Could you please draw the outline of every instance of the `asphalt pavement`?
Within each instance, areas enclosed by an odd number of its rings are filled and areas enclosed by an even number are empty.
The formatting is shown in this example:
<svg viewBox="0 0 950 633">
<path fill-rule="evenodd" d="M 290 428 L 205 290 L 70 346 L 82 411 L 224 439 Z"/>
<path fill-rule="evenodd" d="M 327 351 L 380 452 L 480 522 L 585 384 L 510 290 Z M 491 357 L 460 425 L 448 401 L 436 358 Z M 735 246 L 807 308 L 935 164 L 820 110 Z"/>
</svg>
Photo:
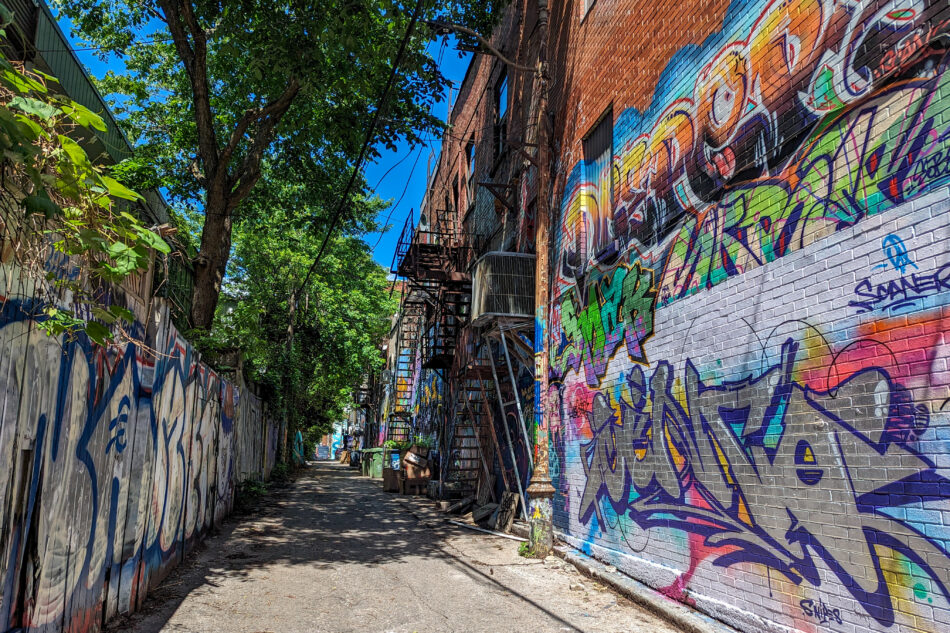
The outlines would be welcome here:
<svg viewBox="0 0 950 633">
<path fill-rule="evenodd" d="M 572 566 L 520 557 L 518 542 L 449 525 L 428 499 L 383 493 L 380 481 L 359 476 L 355 470 L 332 462 L 319 462 L 308 467 L 296 481 L 265 500 L 256 511 L 228 522 L 219 534 L 210 537 L 152 593 L 141 613 L 116 619 L 108 629 L 133 633 L 327 633 L 531 632 L 566 631 L 593 633 L 677 633 L 678 629 L 577 572 Z"/>
</svg>

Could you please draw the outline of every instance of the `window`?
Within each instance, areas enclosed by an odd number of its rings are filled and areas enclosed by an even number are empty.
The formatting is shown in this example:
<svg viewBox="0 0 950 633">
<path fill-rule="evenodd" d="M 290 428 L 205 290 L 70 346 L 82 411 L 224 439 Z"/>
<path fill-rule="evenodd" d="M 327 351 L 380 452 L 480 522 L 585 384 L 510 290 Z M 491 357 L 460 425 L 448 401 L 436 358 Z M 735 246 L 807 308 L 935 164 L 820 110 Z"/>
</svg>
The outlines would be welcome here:
<svg viewBox="0 0 950 633">
<path fill-rule="evenodd" d="M 470 139 L 466 147 L 466 156 L 468 169 L 467 192 L 467 204 L 471 207 L 474 203 L 475 182 L 476 168 L 475 160 L 476 154 L 475 150 L 476 144 L 474 134 Z"/>
<path fill-rule="evenodd" d="M 508 97 L 507 74 L 503 73 L 496 87 L 496 106 L 498 114 L 498 119 L 502 120 L 506 118 L 508 107 Z"/>
<path fill-rule="evenodd" d="M 495 129 L 495 137 L 494 158 L 497 160 L 504 152 L 506 141 L 507 125 L 508 103 L 508 90 L 507 75 L 504 70 L 495 85 L 495 110 L 496 114 Z"/>
<path fill-rule="evenodd" d="M 613 125 L 612 108 L 608 109 L 583 140 L 585 190 L 583 197 L 583 204 L 586 217 L 588 221 L 587 230 L 588 253 L 595 256 L 611 245 L 613 240 L 612 214 L 613 194 L 612 189 L 611 166 L 613 155 Z"/>
<path fill-rule="evenodd" d="M 459 207 L 460 176 L 456 175 L 456 177 L 452 182 L 453 205 L 451 209 L 453 219 Z"/>
</svg>

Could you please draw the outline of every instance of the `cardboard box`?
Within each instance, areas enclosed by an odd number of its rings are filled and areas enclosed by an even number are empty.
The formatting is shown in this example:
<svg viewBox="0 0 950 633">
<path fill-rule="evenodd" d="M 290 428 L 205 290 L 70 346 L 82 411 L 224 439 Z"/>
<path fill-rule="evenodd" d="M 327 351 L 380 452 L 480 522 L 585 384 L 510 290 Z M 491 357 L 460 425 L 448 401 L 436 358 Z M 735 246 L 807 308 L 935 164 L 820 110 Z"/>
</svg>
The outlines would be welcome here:
<svg viewBox="0 0 950 633">
<path fill-rule="evenodd" d="M 431 477 L 431 473 L 428 464 L 422 467 L 406 462 L 404 465 L 405 476 L 410 479 L 418 479 L 423 478 L 427 479 Z"/>
</svg>

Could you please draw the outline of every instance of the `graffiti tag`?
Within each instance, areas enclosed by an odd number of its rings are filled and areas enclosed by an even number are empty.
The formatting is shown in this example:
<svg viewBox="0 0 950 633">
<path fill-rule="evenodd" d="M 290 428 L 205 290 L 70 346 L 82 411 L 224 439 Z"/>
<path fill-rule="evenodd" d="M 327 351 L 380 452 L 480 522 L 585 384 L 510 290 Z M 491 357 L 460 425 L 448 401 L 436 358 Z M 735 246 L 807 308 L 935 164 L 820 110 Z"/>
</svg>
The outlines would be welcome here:
<svg viewBox="0 0 950 633">
<path fill-rule="evenodd" d="M 647 363 L 644 344 L 653 334 L 655 292 L 653 271 L 636 262 L 633 266 L 619 265 L 610 273 L 604 275 L 598 281 L 588 284 L 586 302 L 579 301 L 573 289 L 564 296 L 559 304 L 562 327 L 569 348 L 559 355 L 567 358 L 566 362 L 576 366 L 583 364 L 589 381 L 597 383 L 620 344 L 624 342 L 630 360 L 637 363 Z"/>
<path fill-rule="evenodd" d="M 840 609 L 831 607 L 825 603 L 819 598 L 818 604 L 810 599 L 805 599 L 800 601 L 800 605 L 804 614 L 809 617 L 814 617 L 819 624 L 826 624 L 830 622 L 842 623 Z"/>
<path fill-rule="evenodd" d="M 950 262 L 929 273 L 913 273 L 909 275 L 902 275 L 897 279 L 873 284 L 869 278 L 862 279 L 854 288 L 856 299 L 849 302 L 850 306 L 858 308 L 858 314 L 878 310 L 889 310 L 898 311 L 919 308 L 922 300 L 946 291 L 950 290 Z"/>
</svg>

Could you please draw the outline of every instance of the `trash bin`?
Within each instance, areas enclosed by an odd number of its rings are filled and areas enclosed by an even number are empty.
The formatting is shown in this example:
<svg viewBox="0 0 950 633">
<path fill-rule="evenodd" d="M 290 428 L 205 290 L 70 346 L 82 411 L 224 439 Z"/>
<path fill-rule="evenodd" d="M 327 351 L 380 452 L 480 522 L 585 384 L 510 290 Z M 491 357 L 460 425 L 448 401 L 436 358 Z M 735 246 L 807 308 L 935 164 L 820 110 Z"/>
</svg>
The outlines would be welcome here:
<svg viewBox="0 0 950 633">
<path fill-rule="evenodd" d="M 372 449 L 366 449 L 362 451 L 362 456 L 363 474 L 372 478 L 382 478 L 383 457 L 385 448 L 374 448 Z"/>
</svg>

